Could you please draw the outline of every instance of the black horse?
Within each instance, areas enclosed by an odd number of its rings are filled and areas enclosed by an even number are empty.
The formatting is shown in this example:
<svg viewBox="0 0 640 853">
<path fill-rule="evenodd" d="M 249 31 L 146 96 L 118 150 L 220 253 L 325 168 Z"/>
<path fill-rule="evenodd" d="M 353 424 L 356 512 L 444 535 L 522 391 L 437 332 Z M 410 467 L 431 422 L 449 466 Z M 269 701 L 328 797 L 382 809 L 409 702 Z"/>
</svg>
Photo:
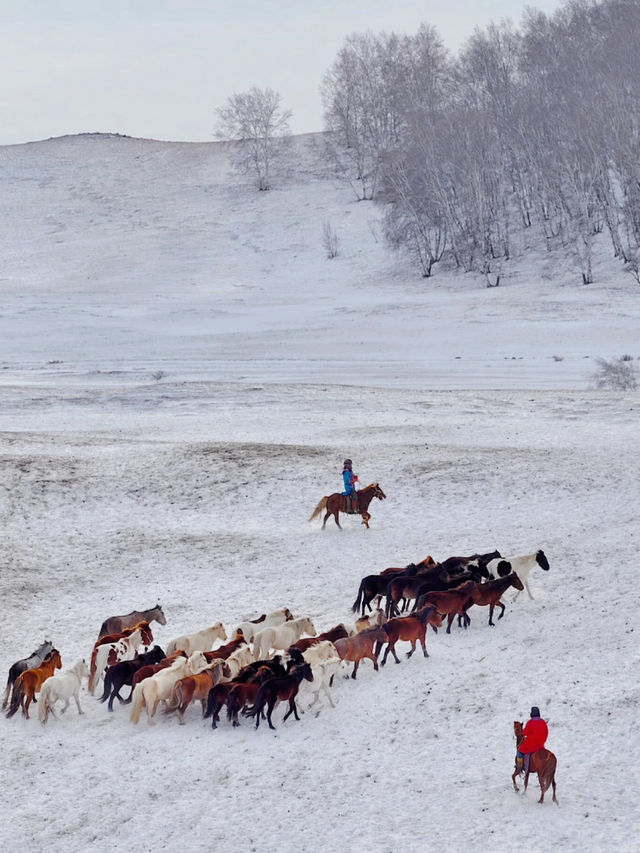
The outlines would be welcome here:
<svg viewBox="0 0 640 853">
<path fill-rule="evenodd" d="M 120 696 L 119 690 L 125 685 L 132 686 L 134 674 L 145 665 L 158 663 L 166 657 L 165 652 L 156 644 L 151 650 L 131 660 L 121 661 L 108 668 L 105 674 L 104 685 L 104 691 L 99 701 L 104 702 L 109 698 L 108 710 L 113 712 L 113 701 L 117 697 L 122 704 L 127 701 Z"/>
<path fill-rule="evenodd" d="M 37 668 L 54 649 L 53 643 L 49 640 L 44 640 L 46 641 L 28 657 L 20 660 L 16 662 L 10 667 L 2 707 L 3 711 L 9 703 L 9 697 L 13 686 L 18 676 L 28 669 Z"/>
</svg>

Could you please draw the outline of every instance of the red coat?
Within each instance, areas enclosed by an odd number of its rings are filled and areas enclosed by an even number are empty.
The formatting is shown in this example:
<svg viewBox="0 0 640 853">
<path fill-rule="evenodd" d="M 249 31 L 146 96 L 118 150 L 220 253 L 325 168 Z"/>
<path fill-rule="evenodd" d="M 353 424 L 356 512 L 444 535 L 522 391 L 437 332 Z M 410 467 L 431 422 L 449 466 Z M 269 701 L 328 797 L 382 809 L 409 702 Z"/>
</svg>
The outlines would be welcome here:
<svg viewBox="0 0 640 853">
<path fill-rule="evenodd" d="M 529 754 L 545 747 L 545 743 L 548 736 L 548 728 L 546 722 L 540 718 L 533 718 L 528 721 L 523 730 L 525 737 L 518 747 L 518 751 L 524 754 Z"/>
</svg>

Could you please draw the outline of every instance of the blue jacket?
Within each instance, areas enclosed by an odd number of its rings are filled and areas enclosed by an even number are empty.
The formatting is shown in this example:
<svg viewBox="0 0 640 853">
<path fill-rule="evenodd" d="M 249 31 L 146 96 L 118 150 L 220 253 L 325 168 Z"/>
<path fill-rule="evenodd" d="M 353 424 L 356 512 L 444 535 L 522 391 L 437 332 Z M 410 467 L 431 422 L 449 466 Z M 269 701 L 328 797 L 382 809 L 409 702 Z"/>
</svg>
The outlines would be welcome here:
<svg viewBox="0 0 640 853">
<path fill-rule="evenodd" d="M 354 475 L 351 470 L 345 469 L 343 472 L 343 478 L 345 490 L 343 493 L 345 495 L 349 495 L 355 492 L 355 480 Z"/>
</svg>

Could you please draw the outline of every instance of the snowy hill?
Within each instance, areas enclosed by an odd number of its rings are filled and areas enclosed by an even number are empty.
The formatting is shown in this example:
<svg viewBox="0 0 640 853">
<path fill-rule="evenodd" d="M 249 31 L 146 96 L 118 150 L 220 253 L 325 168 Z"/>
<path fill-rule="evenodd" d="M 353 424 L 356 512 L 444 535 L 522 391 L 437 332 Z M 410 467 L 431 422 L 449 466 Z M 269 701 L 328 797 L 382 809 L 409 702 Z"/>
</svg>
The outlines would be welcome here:
<svg viewBox="0 0 640 853">
<path fill-rule="evenodd" d="M 638 290 L 600 244 L 595 284 L 584 288 L 566 260 L 519 251 L 499 288 L 489 290 L 475 277 L 440 273 L 427 283 L 382 244 L 377 208 L 357 201 L 317 166 L 313 138 L 298 138 L 291 169 L 270 193 L 259 193 L 229 169 L 225 147 L 86 135 L 0 149 L 2 200 L 0 412 L 2 545 L 0 666 L 4 671 L 50 636 L 61 652 L 64 668 L 89 655 L 103 618 L 162 603 L 168 625 L 152 625 L 159 645 L 222 619 L 230 635 L 238 621 L 285 605 L 323 630 L 355 618 L 351 610 L 362 576 L 425 558 L 498 550 L 508 556 L 545 550 L 551 570 L 529 576 L 534 597 L 505 595 L 506 616 L 490 628 L 486 608 L 472 608 L 470 629 L 428 634 L 429 659 L 420 654 L 377 672 L 365 661 L 356 680 L 336 679 L 333 701 L 282 724 L 282 708 L 274 713 L 276 732 L 223 722 L 215 733 L 192 706 L 183 727 L 159 711 L 156 726 L 130 724 L 128 706 L 105 707 L 83 690 L 81 718 L 72 705 L 60 720 L 0 719 L 6 771 L 0 793 L 2 850 L 155 850 L 355 851 L 385 850 L 634 851 L 640 776 L 631 745 L 637 737 L 637 596 L 632 585 L 637 539 L 639 392 L 601 392 L 589 388 L 594 357 L 638 353 Z M 526 798 L 512 790 L 513 719 L 525 719 L 535 703 L 549 722 L 549 747 L 558 755 L 558 805 L 539 805 L 535 778 Z M 340 488 L 343 457 L 351 456 L 362 485 L 378 480 L 388 498 L 371 504 L 371 531 L 342 516 L 343 531 L 306 522 L 319 498 Z M 341 254 L 328 261 L 321 242 L 326 219 L 337 229 Z"/>
<path fill-rule="evenodd" d="M 88 134 L 0 149 L 0 176 L 5 214 L 1 250 L 2 315 L 0 321 L 4 369 L 51 374 L 81 376 L 92 370 L 131 370 L 132 362 L 142 369 L 201 378 L 353 382 L 398 385 L 433 388 L 468 387 L 587 387 L 594 357 L 636 354 L 639 308 L 636 283 L 610 258 L 610 248 L 602 238 L 595 285 L 584 288 L 568 259 L 520 249 L 497 288 L 488 291 L 477 276 L 440 273 L 427 281 L 383 245 L 379 209 L 368 203 L 357 203 L 348 187 L 322 175 L 317 137 L 296 137 L 290 172 L 269 193 L 257 193 L 249 180 L 231 173 L 224 144 L 167 143 Z M 322 243 L 323 222 L 331 221 L 340 242 L 339 257 L 328 261 Z"/>
</svg>

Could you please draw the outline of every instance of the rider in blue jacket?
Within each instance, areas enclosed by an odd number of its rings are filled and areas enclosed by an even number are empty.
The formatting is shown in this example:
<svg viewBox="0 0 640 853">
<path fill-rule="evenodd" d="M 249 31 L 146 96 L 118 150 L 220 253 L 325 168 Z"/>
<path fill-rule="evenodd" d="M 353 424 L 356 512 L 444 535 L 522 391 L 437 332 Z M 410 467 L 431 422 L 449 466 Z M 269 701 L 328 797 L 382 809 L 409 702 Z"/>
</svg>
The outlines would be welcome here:
<svg viewBox="0 0 640 853">
<path fill-rule="evenodd" d="M 347 512 L 357 512 L 357 494 L 355 484 L 359 477 L 352 472 L 352 460 L 346 459 L 343 464 L 343 480 L 345 489 L 342 494 L 346 496 L 347 500 Z"/>
</svg>

